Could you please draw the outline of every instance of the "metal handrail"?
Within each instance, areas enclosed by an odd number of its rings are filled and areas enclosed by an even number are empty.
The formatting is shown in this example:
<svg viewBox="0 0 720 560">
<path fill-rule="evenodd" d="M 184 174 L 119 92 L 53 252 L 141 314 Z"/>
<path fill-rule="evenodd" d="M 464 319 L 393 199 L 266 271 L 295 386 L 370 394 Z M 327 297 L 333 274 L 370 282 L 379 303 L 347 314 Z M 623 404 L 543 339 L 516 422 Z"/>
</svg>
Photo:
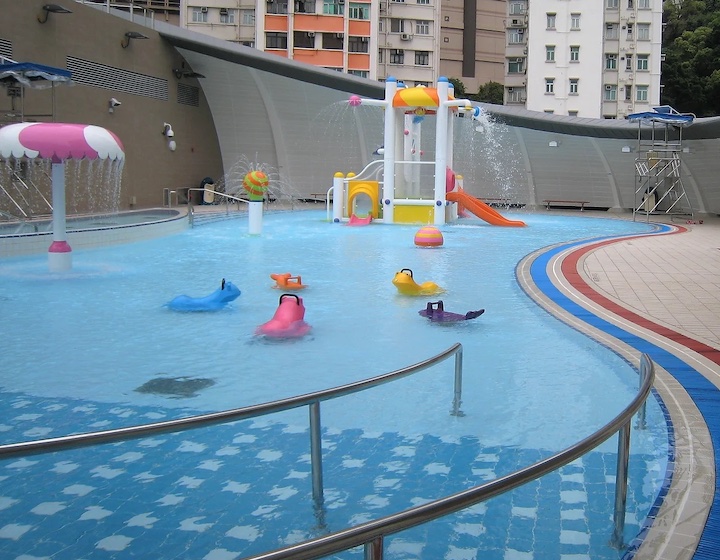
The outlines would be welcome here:
<svg viewBox="0 0 720 560">
<path fill-rule="evenodd" d="M 31 455 L 92 446 L 98 444 L 130 440 L 163 433 L 176 432 L 246 419 L 308 406 L 310 414 L 311 463 L 313 494 L 316 515 L 324 517 L 323 502 L 321 430 L 320 417 L 320 403 L 385 384 L 411 375 L 426 369 L 451 357 L 455 356 L 454 388 L 451 415 L 462 416 L 460 409 L 462 384 L 462 344 L 456 343 L 448 349 L 432 357 L 417 363 L 382 375 L 332 388 L 251 406 L 143 425 L 10 444 L 0 445 L 0 460 L 11 457 Z M 324 519 L 319 519 L 320 525 L 324 525 Z"/>
<path fill-rule="evenodd" d="M 245 558 L 245 560 L 312 560 L 359 546 L 364 546 L 365 560 L 383 560 L 383 541 L 386 536 L 420 525 L 472 506 L 521 486 L 555 470 L 575 460 L 604 442 L 615 434 L 619 432 L 618 453 L 618 463 L 614 518 L 614 531 L 610 544 L 621 549 L 626 506 L 630 424 L 633 415 L 642 409 L 653 385 L 655 374 L 653 362 L 647 354 L 642 354 L 640 362 L 640 387 L 636 396 L 622 412 L 607 424 L 586 438 L 558 453 L 534 464 L 476 487 L 366 523 L 281 549 Z"/>
</svg>

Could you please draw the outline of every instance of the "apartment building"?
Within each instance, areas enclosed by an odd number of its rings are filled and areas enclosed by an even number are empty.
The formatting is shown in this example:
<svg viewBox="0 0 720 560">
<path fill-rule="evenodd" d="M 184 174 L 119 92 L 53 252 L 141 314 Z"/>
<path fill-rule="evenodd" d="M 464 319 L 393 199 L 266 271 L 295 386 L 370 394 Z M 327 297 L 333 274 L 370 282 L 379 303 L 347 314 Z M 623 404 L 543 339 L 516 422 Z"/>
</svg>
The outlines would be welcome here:
<svg viewBox="0 0 720 560">
<path fill-rule="evenodd" d="M 462 79 L 468 91 L 477 91 L 478 86 L 491 80 L 503 81 L 503 52 L 502 48 L 504 4 L 501 0 L 481 0 L 468 3 L 461 0 L 451 0 L 441 6 L 440 0 L 270 0 L 259 2 L 251 0 L 180 0 L 180 26 L 221 39 L 236 42 L 291 59 L 359 76 L 382 81 L 391 75 L 410 86 L 434 84 L 441 75 Z"/>
<path fill-rule="evenodd" d="M 538 2 L 523 0 L 509 0 L 507 4 L 506 39 L 505 105 L 524 105 L 527 109 L 549 113 L 592 118 L 618 118 L 659 105 L 660 89 L 662 22 L 662 0 L 605 0 L 591 3 L 581 0 L 545 0 Z"/>
</svg>

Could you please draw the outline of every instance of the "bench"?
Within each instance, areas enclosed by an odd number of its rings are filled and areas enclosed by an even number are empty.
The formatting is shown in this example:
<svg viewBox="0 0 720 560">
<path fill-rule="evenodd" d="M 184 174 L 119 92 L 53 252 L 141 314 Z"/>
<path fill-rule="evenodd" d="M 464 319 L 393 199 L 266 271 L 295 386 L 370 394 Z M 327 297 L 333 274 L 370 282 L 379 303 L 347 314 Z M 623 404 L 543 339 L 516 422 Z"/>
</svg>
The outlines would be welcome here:
<svg viewBox="0 0 720 560">
<path fill-rule="evenodd" d="M 503 207 L 507 208 L 514 207 L 521 207 L 525 205 L 521 203 L 516 202 L 509 198 L 503 197 L 479 197 L 479 200 L 492 207 Z"/>
<path fill-rule="evenodd" d="M 549 210 L 551 206 L 579 206 L 581 211 L 584 211 L 584 206 L 590 203 L 588 201 L 570 200 L 559 200 L 547 199 L 542 201 L 546 206 L 546 210 Z"/>
</svg>

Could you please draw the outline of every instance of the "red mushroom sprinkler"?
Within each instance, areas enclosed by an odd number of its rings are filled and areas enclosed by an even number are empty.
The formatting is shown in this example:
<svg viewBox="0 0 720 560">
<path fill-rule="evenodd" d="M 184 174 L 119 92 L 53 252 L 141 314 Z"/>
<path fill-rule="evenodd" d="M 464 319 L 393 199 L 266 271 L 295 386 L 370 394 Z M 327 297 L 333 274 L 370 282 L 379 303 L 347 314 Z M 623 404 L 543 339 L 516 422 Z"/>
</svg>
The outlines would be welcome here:
<svg viewBox="0 0 720 560">
<path fill-rule="evenodd" d="M 69 271 L 72 267 L 71 249 L 67 240 L 65 192 L 65 161 L 69 159 L 81 159 L 124 160 L 124 151 L 121 141 L 111 132 L 99 126 L 65 123 L 17 123 L 0 128 L 0 158 L 7 158 L 50 159 L 52 163 L 51 177 L 52 181 L 53 237 L 48 253 L 49 271 L 54 272 Z"/>
<path fill-rule="evenodd" d="M 243 188 L 248 193 L 249 203 L 249 234 L 260 234 L 262 230 L 262 221 L 263 199 L 268 187 L 269 181 L 268 176 L 262 171 L 255 170 L 246 174 L 243 180 Z"/>
</svg>

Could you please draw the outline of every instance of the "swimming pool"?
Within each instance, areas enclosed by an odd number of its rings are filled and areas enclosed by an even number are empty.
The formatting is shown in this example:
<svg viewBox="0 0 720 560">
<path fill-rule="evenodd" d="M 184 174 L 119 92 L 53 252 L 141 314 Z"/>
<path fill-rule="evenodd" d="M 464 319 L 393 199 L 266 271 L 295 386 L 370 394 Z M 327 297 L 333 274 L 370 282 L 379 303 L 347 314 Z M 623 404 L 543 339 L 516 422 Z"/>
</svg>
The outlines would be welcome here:
<svg viewBox="0 0 720 560">
<path fill-rule="evenodd" d="M 417 227 L 374 225 L 357 229 L 326 223 L 322 211 L 266 216 L 262 236 L 248 236 L 244 219 L 204 226 L 166 238 L 77 252 L 72 273 L 51 274 L 40 257 L 18 257 L 0 262 L 0 292 L 4 321 L 0 327 L 5 371 L 15 373 L 2 379 L 4 418 L 21 417 L 1 433 L 4 442 L 145 422 L 184 414 L 237 407 L 334 386 L 397 369 L 436 354 L 458 341 L 464 345 L 463 419 L 447 414 L 452 400 L 452 365 L 442 366 L 383 389 L 323 407 L 324 443 L 329 455 L 328 524 L 332 530 L 393 511 L 505 473 L 569 445 L 615 416 L 634 394 L 638 375 L 623 359 L 546 314 L 524 295 L 514 278 L 516 262 L 539 247 L 573 239 L 650 231 L 650 225 L 617 220 L 523 214 L 528 228 L 497 228 L 473 219 L 443 227 L 444 247 L 422 250 L 412 243 Z M 53 528 L 61 511 L 110 512 L 88 516 L 110 534 L 139 532 L 97 547 L 99 529 L 79 523 L 84 555 L 118 546 L 117 556 L 152 537 L 154 525 L 169 523 L 167 515 L 150 514 L 196 489 L 195 515 L 179 513 L 197 557 L 222 549 L 245 556 L 314 534 L 308 525 L 306 420 L 302 411 L 291 411 L 274 418 L 121 446 L 38 459 L 38 463 L 4 468 L 36 484 L 52 471 L 84 472 L 94 484 L 78 480 L 66 487 L 111 485 L 116 476 L 140 486 L 149 497 L 133 496 L 133 505 L 99 506 L 107 499 L 60 493 L 45 524 Z M 393 538 L 389 558 L 464 557 L 475 546 L 493 559 L 547 548 L 547 559 L 568 553 L 617 559 L 599 525 L 607 527 L 608 479 L 615 471 L 613 439 L 596 452 L 554 475 L 424 530 Z M 668 449 L 662 409 L 655 402 L 648 410 L 654 429 L 633 436 L 634 478 L 627 537 L 638 530 L 662 483 Z M 254 329 L 273 315 L 281 292 L 271 289 L 270 273 L 300 273 L 308 288 L 302 292 L 312 333 L 303 339 L 280 342 L 255 338 Z M 243 293 L 229 308 L 212 314 L 176 313 L 162 306 L 177 294 L 204 295 L 218 288 L 221 278 L 233 281 Z M 436 281 L 447 293 L 429 298 L 401 297 L 390 281 L 401 268 L 412 268 L 416 281 Z M 417 312 L 439 298 L 450 312 L 486 308 L 483 316 L 454 326 L 432 324 Z M 22 535 L 38 532 L 38 513 L 29 513 L 26 532 L 0 529 L 0 551 L 28 553 Z M 0 485 L 6 511 L 18 510 L 17 477 L 10 477 Z M 149 455 L 155 447 L 174 460 L 151 459 L 154 469 L 132 457 Z M 245 472 L 228 477 L 229 458 L 241 460 Z M 241 495 L 246 511 L 243 515 L 223 500 Z M 170 482 L 172 489 L 148 491 L 158 477 Z M 137 508 L 117 525 L 122 508 Z M 157 519 L 130 524 L 140 514 Z M 69 468 L 89 461 L 96 469 Z M 164 546 L 189 546 L 187 541 L 168 542 Z M 438 530 L 444 537 L 420 537 Z"/>
</svg>

